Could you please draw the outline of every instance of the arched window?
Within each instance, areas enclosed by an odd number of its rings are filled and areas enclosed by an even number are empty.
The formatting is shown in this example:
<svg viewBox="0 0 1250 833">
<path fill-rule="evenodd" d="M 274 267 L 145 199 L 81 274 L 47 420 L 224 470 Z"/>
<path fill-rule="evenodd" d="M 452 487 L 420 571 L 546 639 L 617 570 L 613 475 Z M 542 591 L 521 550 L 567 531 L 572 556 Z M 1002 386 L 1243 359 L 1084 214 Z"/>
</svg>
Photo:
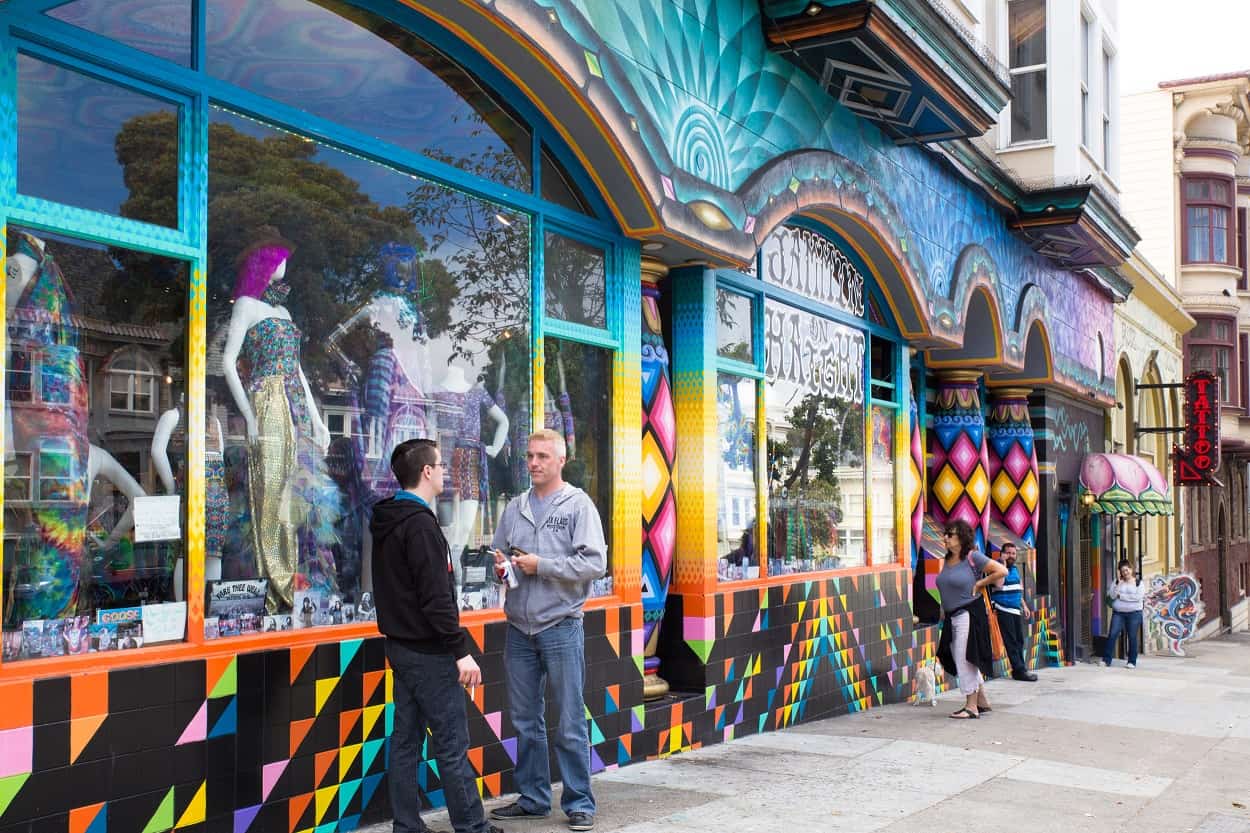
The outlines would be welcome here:
<svg viewBox="0 0 1250 833">
<path fill-rule="evenodd" d="M 906 391 L 898 337 L 882 310 L 889 309 L 866 276 L 868 270 L 822 226 L 797 218 L 776 229 L 763 243 L 751 276 L 721 273 L 715 293 L 717 402 L 721 452 L 717 516 L 718 572 L 722 581 L 893 563 L 901 560 L 895 518 L 896 489 L 895 448 Z M 757 507 L 767 509 L 759 522 Z"/>
<path fill-rule="evenodd" d="M 108 364 L 107 370 L 109 381 L 109 407 L 111 411 L 122 413 L 151 414 L 155 412 L 157 401 L 156 388 L 158 369 L 145 352 L 138 348 L 127 348 L 114 355 Z"/>
</svg>

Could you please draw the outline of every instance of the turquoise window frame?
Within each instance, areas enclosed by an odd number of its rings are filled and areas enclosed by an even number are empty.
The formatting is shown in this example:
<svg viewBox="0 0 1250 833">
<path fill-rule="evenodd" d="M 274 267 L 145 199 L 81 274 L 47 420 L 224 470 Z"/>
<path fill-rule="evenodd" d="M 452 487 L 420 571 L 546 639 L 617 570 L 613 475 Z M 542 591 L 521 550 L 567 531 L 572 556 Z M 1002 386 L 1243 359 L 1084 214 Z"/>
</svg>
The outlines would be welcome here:
<svg viewBox="0 0 1250 833">
<path fill-rule="evenodd" d="M 373 12 L 418 35 L 478 78 L 516 112 L 530 130 L 531 189 L 522 191 L 474 176 L 449 165 L 215 79 L 206 73 L 206 0 L 192 0 L 191 67 L 183 66 L 42 14 L 67 0 L 8 0 L 0 20 L 0 247 L 9 224 L 184 261 L 191 277 L 188 304 L 188 344 L 205 346 L 208 206 L 208 134 L 212 107 L 218 106 L 370 161 L 526 214 L 531 226 L 531 350 L 540 373 L 544 337 L 551 336 L 612 350 L 615 376 L 613 394 L 619 393 L 623 359 L 640 354 L 638 244 L 623 236 L 599 190 L 569 146 L 511 81 L 448 29 L 398 0 L 360 0 L 353 5 Z M 178 228 L 169 228 L 17 193 L 17 56 L 19 51 L 109 83 L 167 101 L 179 108 Z M 597 328 L 547 319 L 544 308 L 543 239 L 547 228 L 604 250 L 607 303 L 607 327 Z M 592 213 L 583 214 L 542 199 L 541 151 L 544 145 L 575 182 Z M 203 523 L 203 455 L 188 449 L 188 482 L 200 490 L 186 493 L 186 524 Z M 188 381 L 188 425 L 204 425 L 205 386 Z M 190 614 L 185 647 L 203 644 L 203 625 Z M 621 497 L 614 477 L 614 504 L 609 521 L 617 526 Z M 186 581 L 203 580 L 201 557 L 199 566 L 188 563 Z M 544 402 L 537 392 L 531 410 L 541 423 Z M 155 661 L 143 651 L 134 653 L 129 665 Z M 532 390 L 541 391 L 540 376 L 531 378 Z"/>
<path fill-rule="evenodd" d="M 752 362 L 748 363 L 718 355 L 713 345 L 714 365 L 713 370 L 714 384 L 722 372 L 754 381 L 756 391 L 754 411 L 756 429 L 755 444 L 755 505 L 756 529 L 765 533 L 756 535 L 756 548 L 761 578 L 767 577 L 767 509 L 768 505 L 765 407 L 764 392 L 766 383 L 764 367 L 764 346 L 762 337 L 764 322 L 764 294 L 759 290 L 758 281 L 733 271 L 716 271 L 713 298 L 716 290 L 725 290 L 750 299 L 752 316 Z M 731 585 L 740 582 L 757 580 L 744 578 L 718 582 L 722 585 Z M 714 320 L 713 329 L 718 326 Z"/>
</svg>

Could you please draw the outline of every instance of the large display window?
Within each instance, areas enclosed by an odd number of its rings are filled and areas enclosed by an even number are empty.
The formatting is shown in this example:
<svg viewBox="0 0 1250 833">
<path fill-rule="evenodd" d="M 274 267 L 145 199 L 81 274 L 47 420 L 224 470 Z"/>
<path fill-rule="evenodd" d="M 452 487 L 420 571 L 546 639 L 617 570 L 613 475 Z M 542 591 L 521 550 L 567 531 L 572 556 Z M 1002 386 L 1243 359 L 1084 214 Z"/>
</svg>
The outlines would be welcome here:
<svg viewBox="0 0 1250 833">
<path fill-rule="evenodd" d="M 822 231 L 803 225 L 785 225 L 773 233 L 762 247 L 752 276 L 722 275 L 716 293 L 717 418 L 720 438 L 717 540 L 719 580 L 729 581 L 886 564 L 900 561 L 897 516 L 896 439 L 902 432 L 897 378 L 902 351 L 897 334 L 887 325 L 860 268 Z"/>
<path fill-rule="evenodd" d="M 524 439 L 535 424 L 560 429 L 569 445 L 566 480 L 586 490 L 614 531 L 616 412 L 621 356 L 638 327 L 626 327 L 622 294 L 639 290 L 621 275 L 625 244 L 565 146 L 503 79 L 419 15 L 397 4 L 392 18 L 342 2 L 294 0 L 263 4 L 219 0 L 114 4 L 79 0 L 17 7 L 1 42 L 15 110 L 6 117 L 18 151 L 0 203 L 7 223 L 3 600 L 4 662 L 328 626 L 364 626 L 373 619 L 370 508 L 398 488 L 388 466 L 393 446 L 414 436 L 437 439 L 449 468 L 435 511 L 452 549 L 457 591 L 464 611 L 500 608 L 504 589 L 488 578 L 490 540 L 505 503 L 528 488 Z M 594 596 L 614 593 L 612 571 L 592 587 Z"/>
<path fill-rule="evenodd" d="M 10 223 L 6 239 L 6 318 L 3 657 L 9 660 L 73 655 L 183 639 L 185 626 L 185 496 L 187 452 L 185 414 L 188 263 Z"/>
</svg>

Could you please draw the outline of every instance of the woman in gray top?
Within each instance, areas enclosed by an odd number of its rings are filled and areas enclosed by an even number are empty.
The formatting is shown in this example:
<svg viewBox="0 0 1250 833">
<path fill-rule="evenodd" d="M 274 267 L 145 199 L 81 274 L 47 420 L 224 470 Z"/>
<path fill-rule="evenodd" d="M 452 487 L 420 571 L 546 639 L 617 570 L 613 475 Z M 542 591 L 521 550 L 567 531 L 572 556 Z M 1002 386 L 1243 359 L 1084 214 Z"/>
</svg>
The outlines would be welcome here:
<svg viewBox="0 0 1250 833">
<path fill-rule="evenodd" d="M 1109 632 L 1105 644 L 1103 660 L 1107 667 L 1112 666 L 1113 655 L 1121 634 L 1126 632 L 1128 639 L 1127 668 L 1136 668 L 1142 623 L 1145 591 L 1137 580 L 1131 564 L 1128 560 L 1121 560 L 1118 565 L 1118 575 L 1116 583 L 1107 591 L 1106 600 L 1112 607 L 1113 614 Z"/>
<path fill-rule="evenodd" d="M 966 521 L 956 520 L 948 524 L 944 534 L 947 550 L 942 569 L 937 578 L 944 618 L 937 656 L 947 673 L 957 677 L 960 690 L 965 696 L 965 706 L 949 716 L 956 719 L 977 719 L 981 712 L 991 710 L 983 686 L 984 680 L 993 674 L 993 660 L 988 616 L 980 595 L 981 588 L 990 586 L 1006 575 L 1007 570 L 1003 565 L 988 558 L 976 549 L 973 530 Z"/>
</svg>

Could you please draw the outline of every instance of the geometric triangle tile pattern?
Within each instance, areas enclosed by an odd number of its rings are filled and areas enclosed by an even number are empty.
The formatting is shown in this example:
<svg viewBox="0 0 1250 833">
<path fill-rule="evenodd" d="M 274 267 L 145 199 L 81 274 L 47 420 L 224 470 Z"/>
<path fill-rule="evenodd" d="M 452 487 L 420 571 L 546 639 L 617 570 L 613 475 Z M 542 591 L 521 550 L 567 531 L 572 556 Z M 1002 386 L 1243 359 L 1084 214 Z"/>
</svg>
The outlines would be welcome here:
<svg viewBox="0 0 1250 833">
<path fill-rule="evenodd" d="M 77 833 L 219 829 L 243 833 L 262 830 L 350 830 L 390 817 L 386 777 L 393 712 L 383 640 L 376 637 L 202 659 L 98 672 L 108 691 L 107 714 L 73 718 L 67 678 L 27 682 L 25 692 L 5 696 L 2 705 L 33 701 L 20 725 L 1 730 L 0 829 L 23 826 L 52 814 Z M 584 621 L 587 665 L 586 714 L 594 769 L 605 769 L 900 700 L 910 695 L 910 667 L 936 640 L 933 629 L 912 630 L 910 571 L 904 563 L 880 573 L 808 580 L 761 588 L 727 588 L 684 616 L 687 597 L 673 598 L 670 613 L 687 626 L 679 647 L 704 677 L 698 695 L 643 703 L 639 656 L 624 647 L 639 643 L 643 619 L 633 608 L 587 610 Z M 488 797 L 515 791 L 516 738 L 502 684 L 485 684 L 468 704 L 470 754 L 480 791 Z M 109 796 L 84 775 L 85 789 L 69 796 L 62 788 L 66 767 L 86 773 L 106 761 L 121 767 L 159 749 L 174 767 L 138 767 L 128 775 L 134 793 Z M 427 806 L 443 804 L 443 786 L 427 745 L 415 784 Z M 483 667 L 501 668 L 505 623 L 487 623 L 477 656 Z M 1037 623 L 1032 660 L 1051 661 L 1057 621 L 1052 614 Z M 71 754 L 70 732 L 59 738 L 40 727 L 89 720 Z"/>
</svg>

